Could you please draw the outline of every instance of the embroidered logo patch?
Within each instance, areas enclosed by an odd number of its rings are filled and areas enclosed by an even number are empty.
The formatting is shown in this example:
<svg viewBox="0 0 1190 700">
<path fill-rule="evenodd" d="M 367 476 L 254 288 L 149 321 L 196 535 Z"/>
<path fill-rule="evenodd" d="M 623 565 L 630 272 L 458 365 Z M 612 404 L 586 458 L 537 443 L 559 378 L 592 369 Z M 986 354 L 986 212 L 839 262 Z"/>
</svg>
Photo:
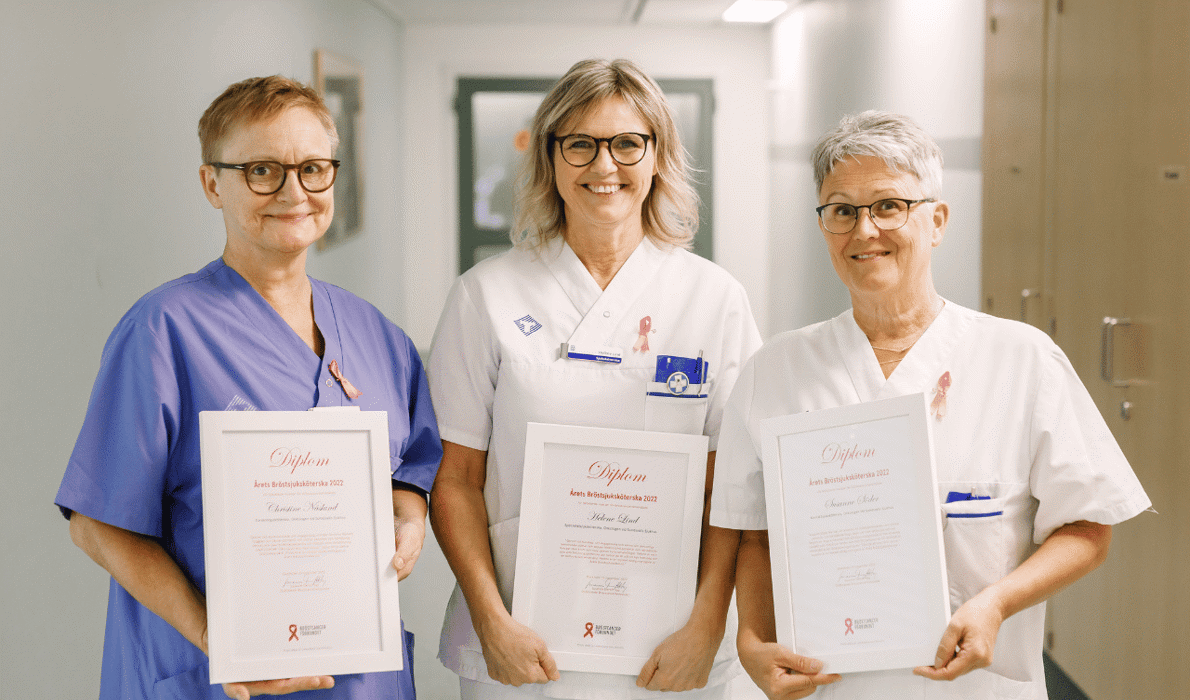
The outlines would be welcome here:
<svg viewBox="0 0 1190 700">
<path fill-rule="evenodd" d="M 224 410 L 227 411 L 254 411 L 258 410 L 256 406 L 237 394 L 231 400 Z"/>
<path fill-rule="evenodd" d="M 542 328 L 542 324 L 537 321 L 530 315 L 525 316 L 514 321 L 514 322 L 520 330 L 525 336 L 529 336 L 533 333 Z"/>
</svg>

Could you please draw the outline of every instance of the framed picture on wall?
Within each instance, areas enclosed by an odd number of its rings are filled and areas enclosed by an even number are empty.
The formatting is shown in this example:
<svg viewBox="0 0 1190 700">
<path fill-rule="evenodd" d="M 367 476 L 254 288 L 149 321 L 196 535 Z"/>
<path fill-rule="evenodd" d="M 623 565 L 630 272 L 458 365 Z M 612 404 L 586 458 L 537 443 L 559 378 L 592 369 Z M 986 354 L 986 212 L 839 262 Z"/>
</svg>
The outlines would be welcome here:
<svg viewBox="0 0 1190 700">
<path fill-rule="evenodd" d="M 340 142 L 335 157 L 341 161 L 334 187 L 334 217 L 326 233 L 317 243 L 318 250 L 325 250 L 359 234 L 363 227 L 364 191 L 362 155 L 363 95 L 363 66 L 356 61 L 321 49 L 315 51 L 315 87 L 324 100 L 334 119 Z"/>
</svg>

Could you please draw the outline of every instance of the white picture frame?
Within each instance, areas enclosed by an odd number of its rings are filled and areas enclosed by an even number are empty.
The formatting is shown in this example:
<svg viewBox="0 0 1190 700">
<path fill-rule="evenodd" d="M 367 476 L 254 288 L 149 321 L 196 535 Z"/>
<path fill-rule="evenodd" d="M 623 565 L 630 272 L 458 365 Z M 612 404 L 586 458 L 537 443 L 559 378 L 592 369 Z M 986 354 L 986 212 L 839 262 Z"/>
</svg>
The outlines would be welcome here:
<svg viewBox="0 0 1190 700">
<path fill-rule="evenodd" d="M 311 410 L 307 411 L 201 411 L 200 424 L 210 679 L 212 683 L 400 670 L 404 666 L 396 572 L 390 564 L 395 552 L 387 417 L 385 412 Z"/>
<path fill-rule="evenodd" d="M 891 399 L 770 418 L 760 422 L 775 617 L 778 642 L 800 654 L 823 660 L 825 673 L 848 673 L 931 665 L 951 614 L 931 427 L 924 394 L 919 393 Z"/>
<path fill-rule="evenodd" d="M 512 610 L 513 618 L 533 629 L 546 643 L 559 669 L 632 675 L 637 675 L 657 645 L 685 624 L 694 604 L 706 473 L 708 437 L 700 435 L 528 423 Z"/>
</svg>

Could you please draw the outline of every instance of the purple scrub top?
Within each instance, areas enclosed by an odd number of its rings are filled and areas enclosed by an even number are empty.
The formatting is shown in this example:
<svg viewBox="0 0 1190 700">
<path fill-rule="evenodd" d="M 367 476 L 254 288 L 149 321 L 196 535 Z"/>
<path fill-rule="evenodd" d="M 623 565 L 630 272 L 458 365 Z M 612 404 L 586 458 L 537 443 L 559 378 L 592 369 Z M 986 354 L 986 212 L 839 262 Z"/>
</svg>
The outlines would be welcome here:
<svg viewBox="0 0 1190 700">
<path fill-rule="evenodd" d="M 325 353 L 320 359 L 265 300 L 235 271 L 218 259 L 201 270 L 165 284 L 141 298 L 121 319 L 106 343 L 84 422 L 55 501 L 67 517 L 73 510 L 115 526 L 157 538 L 197 588 L 205 593 L 198 413 L 205 410 L 304 410 L 313 407 L 357 405 L 362 410 L 387 410 L 394 485 L 428 494 L 442 456 L 441 446 L 422 363 L 411 340 L 373 306 L 341 288 L 312 279 L 315 321 L 325 340 Z M 139 698 L 226 698 L 220 686 L 210 686 L 206 656 L 161 618 L 144 608 L 113 580 L 110 588 L 100 693 L 101 700 Z M 292 699 L 412 698 L 412 635 L 406 633 L 405 671 L 336 677 L 335 689 L 289 694 Z M 334 359 L 343 377 L 363 393 L 352 401 L 328 368 Z"/>
</svg>

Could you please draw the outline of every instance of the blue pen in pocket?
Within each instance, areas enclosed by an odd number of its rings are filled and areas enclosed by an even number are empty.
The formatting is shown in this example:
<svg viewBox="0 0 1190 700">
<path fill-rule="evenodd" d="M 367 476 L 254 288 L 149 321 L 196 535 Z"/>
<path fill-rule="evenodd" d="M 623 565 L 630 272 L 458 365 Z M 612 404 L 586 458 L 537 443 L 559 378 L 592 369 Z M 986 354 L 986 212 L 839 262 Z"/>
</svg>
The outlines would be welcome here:
<svg viewBox="0 0 1190 700">
<path fill-rule="evenodd" d="M 991 496 L 983 496 L 977 495 L 973 492 L 962 492 L 950 491 L 947 496 L 946 503 L 987 500 L 991 500 Z M 947 513 L 948 517 L 955 518 L 973 518 L 990 517 L 1002 515 L 1004 511 L 1000 511 L 977 513 Z"/>
</svg>

